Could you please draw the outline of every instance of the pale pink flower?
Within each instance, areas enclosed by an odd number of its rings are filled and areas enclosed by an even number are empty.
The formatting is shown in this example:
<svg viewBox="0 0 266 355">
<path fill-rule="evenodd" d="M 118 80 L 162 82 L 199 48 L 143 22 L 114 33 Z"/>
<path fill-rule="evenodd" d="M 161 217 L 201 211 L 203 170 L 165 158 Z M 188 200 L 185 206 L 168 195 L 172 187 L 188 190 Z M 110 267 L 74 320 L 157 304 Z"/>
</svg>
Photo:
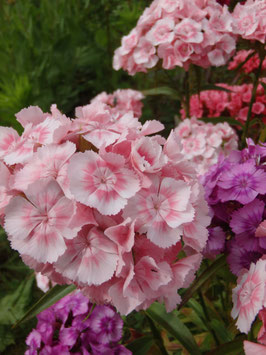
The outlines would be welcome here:
<svg viewBox="0 0 266 355">
<path fill-rule="evenodd" d="M 255 343 L 245 340 L 244 343 L 244 347 L 245 355 L 265 355 L 266 353 L 266 346 L 261 344 Z"/>
<path fill-rule="evenodd" d="M 37 286 L 37 287 L 41 289 L 44 293 L 48 291 L 52 285 L 52 283 L 50 279 L 46 276 L 39 272 L 36 272 L 35 275 Z M 55 284 L 54 282 L 53 285 Z"/>
<path fill-rule="evenodd" d="M 259 342 L 265 345 L 266 345 L 266 308 L 263 308 L 259 313 L 259 317 L 262 322 L 262 325 L 260 329 L 257 337 Z"/>
<path fill-rule="evenodd" d="M 160 180 L 158 177 L 151 177 L 152 181 L 152 186 L 148 189 L 141 189 L 134 197 L 130 199 L 128 204 L 124 210 L 124 216 L 127 217 L 135 218 L 137 229 L 142 233 L 147 231 L 147 237 L 155 244 L 165 249 L 179 241 L 182 233 L 181 225 L 188 222 L 192 221 L 194 217 L 194 210 L 189 201 L 191 191 L 189 186 L 183 181 L 178 181 L 167 177 Z"/>
<path fill-rule="evenodd" d="M 247 333 L 250 329 L 251 325 L 259 311 L 263 308 L 263 304 L 265 295 L 265 281 L 266 283 L 265 274 L 266 260 L 259 259 L 256 264 L 252 263 L 249 270 L 243 270 L 238 279 L 237 283 L 237 287 L 233 289 L 233 308 L 231 314 L 233 318 L 238 318 L 236 324 L 238 328 L 241 332 Z"/>
<path fill-rule="evenodd" d="M 13 128 L 5 127 L 0 127 L 0 159 L 4 160 L 8 165 L 8 163 L 6 160 L 6 156 L 8 156 L 11 151 L 15 148 L 20 138 L 17 132 Z"/>
<path fill-rule="evenodd" d="M 70 183 L 70 189 L 76 199 L 88 206 L 96 208 L 101 213 L 105 215 L 117 214 L 127 203 L 128 199 L 135 195 L 140 188 L 139 184 L 139 180 L 135 173 L 130 169 L 124 167 L 125 163 L 125 159 L 120 155 L 112 153 L 105 153 L 104 155 L 100 155 L 92 151 L 87 151 L 83 153 L 76 153 L 70 160 L 68 171 Z"/>
<path fill-rule="evenodd" d="M 175 27 L 174 32 L 178 39 L 180 38 L 182 41 L 190 43 L 199 43 L 203 41 L 203 34 L 201 31 L 201 25 L 192 19 L 186 18 L 179 22 Z"/>
<path fill-rule="evenodd" d="M 48 178 L 52 178 L 56 180 L 65 193 L 70 197 L 69 187 L 68 186 L 67 167 L 69 159 L 73 155 L 76 150 L 76 146 L 72 142 L 67 142 L 60 145 L 52 145 L 44 146 L 38 149 L 36 153 L 33 154 L 32 158 L 29 163 L 25 164 L 23 168 L 17 172 L 14 179 L 14 183 L 13 187 L 18 190 L 25 190 L 28 186 L 36 181 Z"/>
<path fill-rule="evenodd" d="M 75 206 L 74 202 L 66 198 L 56 181 L 41 181 L 30 185 L 27 191 L 25 191 L 25 197 L 21 196 L 14 197 L 6 208 L 5 213 L 6 213 L 4 226 L 11 240 L 12 246 L 22 254 L 31 256 L 40 262 L 53 262 L 57 260 L 59 256 L 63 254 L 66 248 L 65 242 L 65 238 L 70 239 L 74 237 L 77 233 L 77 229 L 70 229 L 68 226 L 75 212 Z"/>
<path fill-rule="evenodd" d="M 118 254 L 118 250 L 116 244 L 106 237 L 102 230 L 92 225 L 87 225 L 82 228 L 77 237 L 71 240 L 67 241 L 67 248 L 65 252 L 58 260 L 55 265 L 56 271 L 60 272 L 62 275 L 76 282 L 88 285 L 99 285 L 111 279 L 116 269 L 119 257 Z"/>
<path fill-rule="evenodd" d="M 146 35 L 147 40 L 151 42 L 154 46 L 157 45 L 164 43 L 169 43 L 173 41 L 174 35 L 173 28 L 174 30 L 174 23 L 173 19 L 169 18 L 165 18 L 165 19 L 158 20 L 148 33 Z"/>
<path fill-rule="evenodd" d="M 25 128 L 29 123 L 33 125 L 36 125 L 44 121 L 48 114 L 43 113 L 43 111 L 37 106 L 30 106 L 27 108 L 25 108 L 20 111 L 15 115 L 17 119 L 18 122 Z"/>
<path fill-rule="evenodd" d="M 11 199 L 15 193 L 11 188 L 11 182 L 12 176 L 9 170 L 5 164 L 0 161 L 0 216 L 4 213 L 4 209 L 9 203 Z"/>
</svg>

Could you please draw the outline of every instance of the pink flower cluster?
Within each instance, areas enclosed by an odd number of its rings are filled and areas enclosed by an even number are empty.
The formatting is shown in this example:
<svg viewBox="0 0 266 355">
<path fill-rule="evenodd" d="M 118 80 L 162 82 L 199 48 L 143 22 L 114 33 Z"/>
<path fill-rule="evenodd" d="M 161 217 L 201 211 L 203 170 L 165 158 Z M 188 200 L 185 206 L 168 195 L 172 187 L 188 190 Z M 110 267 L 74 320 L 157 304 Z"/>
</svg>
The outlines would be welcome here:
<svg viewBox="0 0 266 355">
<path fill-rule="evenodd" d="M 228 93 L 224 91 L 212 90 L 201 91 L 199 96 L 197 95 L 192 95 L 190 101 L 190 112 L 192 116 L 201 117 L 207 117 L 230 116 L 241 122 L 245 122 L 247 117 L 250 102 L 252 94 L 253 84 L 247 84 L 231 86 L 227 84 L 217 84 L 217 85 L 232 91 Z M 252 107 L 252 117 L 258 117 L 266 124 L 266 98 L 263 87 L 260 83 L 257 89 L 255 101 Z M 182 108 L 181 113 L 182 118 L 186 118 L 185 110 Z"/>
<path fill-rule="evenodd" d="M 231 313 L 233 318 L 237 318 L 238 317 L 236 325 L 241 332 L 248 333 L 255 318 L 260 311 L 260 315 L 263 319 L 263 323 L 265 323 L 265 316 L 266 311 L 264 307 L 266 307 L 266 260 L 262 258 L 255 263 L 257 264 L 251 263 L 249 270 L 243 269 L 237 280 L 237 287 L 233 289 L 233 303 L 234 305 Z M 258 336 L 258 340 L 264 344 L 266 344 L 265 329 L 265 324 L 263 325 Z"/>
<path fill-rule="evenodd" d="M 194 117 L 190 119 L 186 119 L 177 126 L 173 133 L 177 137 L 177 141 L 181 142 L 182 147 L 181 152 L 185 158 L 187 160 L 193 163 L 197 173 L 201 175 L 207 172 L 210 166 L 218 162 L 218 157 L 222 151 L 227 156 L 232 150 L 237 149 L 238 142 L 238 138 L 234 130 L 230 127 L 228 123 L 219 123 L 215 125 L 211 123 L 205 123 Z"/>
<path fill-rule="evenodd" d="M 111 94 L 107 94 L 105 91 L 96 96 L 90 103 L 99 102 L 106 104 L 112 108 L 112 113 L 121 115 L 126 113 L 130 111 L 133 111 L 135 117 L 140 117 L 142 113 L 142 109 L 143 105 L 141 101 L 145 97 L 140 91 L 129 89 L 119 89 Z"/>
<path fill-rule="evenodd" d="M 171 139 L 165 140 L 161 135 L 149 136 L 163 129 L 163 125 L 157 121 L 147 121 L 143 126 L 132 111 L 120 112 L 118 108 L 114 111 L 110 105 L 95 100 L 92 104 L 76 108 L 76 119 L 72 120 L 61 114 L 54 105 L 51 109 L 51 114 L 42 112 L 38 107 L 30 107 L 19 112 L 16 117 L 25 129 L 20 137 L 12 128 L 0 127 L 0 156 L 1 216 L 12 247 L 18 251 L 28 265 L 58 283 L 75 283 L 92 301 L 112 303 L 124 315 L 134 310 L 146 308 L 156 300 L 164 302 L 168 311 L 174 309 L 180 300 L 177 289 L 189 286 L 201 261 L 201 252 L 207 241 L 207 227 L 210 221 L 202 187 L 192 166 L 185 162 L 181 154 L 173 155 Z M 183 247 L 189 252 L 189 256 L 177 257 Z"/>
<path fill-rule="evenodd" d="M 266 24 L 265 20 L 266 16 L 266 2 L 263 0 L 249 0 L 242 4 L 238 3 L 234 9 L 233 14 L 233 32 L 238 35 L 245 39 L 253 41 L 255 40 L 265 44 L 266 34 Z"/>
<path fill-rule="evenodd" d="M 206 68 L 210 66 L 223 66 L 232 55 L 235 49 L 235 36 L 233 33 L 233 17 L 229 12 L 227 6 L 222 6 L 214 0 L 195 0 L 191 1 L 177 0 L 154 0 L 149 8 L 145 9 L 136 26 L 128 35 L 122 38 L 122 45 L 115 52 L 113 63 L 114 69 L 118 70 L 121 68 L 128 71 L 131 76 L 138 72 L 145 72 L 156 65 L 161 58 L 163 69 L 172 69 L 177 66 L 183 67 L 187 70 L 190 63 Z"/>
<path fill-rule="evenodd" d="M 249 55 L 254 51 L 250 50 L 241 50 L 237 52 L 237 53 L 233 58 L 231 62 L 229 62 L 228 67 L 229 71 L 237 68 L 240 64 L 244 62 Z M 241 71 L 248 73 L 254 72 L 259 66 L 260 59 L 257 53 L 256 53 L 242 66 Z M 266 70 L 266 60 L 265 58 L 262 64 L 262 70 Z"/>
</svg>

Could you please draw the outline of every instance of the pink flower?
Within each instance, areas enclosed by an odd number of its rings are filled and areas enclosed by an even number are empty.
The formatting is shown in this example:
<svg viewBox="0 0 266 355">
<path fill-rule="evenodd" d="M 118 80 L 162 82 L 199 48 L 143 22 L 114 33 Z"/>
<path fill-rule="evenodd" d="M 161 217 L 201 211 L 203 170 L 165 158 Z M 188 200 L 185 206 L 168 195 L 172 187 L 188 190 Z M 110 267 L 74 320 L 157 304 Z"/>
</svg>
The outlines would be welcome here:
<svg viewBox="0 0 266 355">
<path fill-rule="evenodd" d="M 245 340 L 244 343 L 244 347 L 245 355 L 265 355 L 266 351 L 266 346 L 264 345 L 255 343 Z"/>
<path fill-rule="evenodd" d="M 263 307 L 263 305 L 265 294 L 265 281 L 266 283 L 265 274 L 266 260 L 261 259 L 255 264 L 251 263 L 249 271 L 244 269 L 240 275 L 237 281 L 237 287 L 233 289 L 233 308 L 231 314 L 233 318 L 238 318 L 236 324 L 238 328 L 241 332 L 248 333 L 252 323 L 256 316 Z"/>
<path fill-rule="evenodd" d="M 188 222 L 192 221 L 194 216 L 194 210 L 189 201 L 191 191 L 189 186 L 183 181 L 178 181 L 171 178 L 164 178 L 160 179 L 153 176 L 151 188 L 147 189 L 142 189 L 130 200 L 124 211 L 124 216 L 127 217 L 136 218 L 136 223 L 138 230 L 142 233 L 147 231 L 147 237 L 155 244 L 163 248 L 166 248 L 174 244 L 180 240 L 180 236 L 182 232 L 181 225 Z"/>
<path fill-rule="evenodd" d="M 174 30 L 174 23 L 173 19 L 169 18 L 165 18 L 165 19 L 158 20 L 148 33 L 146 35 L 147 40 L 148 40 L 154 45 L 158 45 L 164 43 L 169 43 L 173 41 L 174 35 L 173 28 Z"/>
<path fill-rule="evenodd" d="M 59 256 L 63 254 L 66 248 L 65 239 L 71 239 L 77 234 L 77 230 L 68 227 L 75 212 L 75 206 L 73 202 L 66 198 L 58 184 L 54 181 L 44 181 L 32 184 L 25 193 L 25 197 L 21 196 L 14 197 L 6 209 L 5 223 L 4 226 L 11 240 L 12 246 L 22 254 L 28 255 L 40 262 L 53 262 L 57 260 Z"/>
<path fill-rule="evenodd" d="M 106 237 L 106 235 L 97 227 L 90 225 L 85 225 L 76 238 L 67 241 L 67 248 L 65 252 L 58 260 L 55 266 L 56 270 L 66 277 L 75 282 L 82 283 L 88 285 L 99 285 L 111 279 L 116 269 L 119 257 L 118 254 L 118 250 L 116 244 Z"/>
<path fill-rule="evenodd" d="M 68 171 L 70 182 L 70 189 L 76 199 L 88 206 L 96 208 L 101 214 L 108 215 L 117 214 L 127 203 L 128 199 L 135 195 L 140 188 L 139 184 L 139 180 L 133 171 L 124 167 L 125 163 L 125 159 L 120 155 L 112 153 L 105 153 L 104 155 L 100 155 L 92 151 L 87 151 L 83 153 L 76 153 L 70 160 Z"/>
<path fill-rule="evenodd" d="M 192 19 L 187 18 L 185 19 L 184 19 L 176 25 L 174 30 L 176 35 L 178 39 L 182 39 L 182 41 L 190 43 L 199 43 L 203 41 L 203 34 L 201 31 L 201 25 Z"/>
</svg>

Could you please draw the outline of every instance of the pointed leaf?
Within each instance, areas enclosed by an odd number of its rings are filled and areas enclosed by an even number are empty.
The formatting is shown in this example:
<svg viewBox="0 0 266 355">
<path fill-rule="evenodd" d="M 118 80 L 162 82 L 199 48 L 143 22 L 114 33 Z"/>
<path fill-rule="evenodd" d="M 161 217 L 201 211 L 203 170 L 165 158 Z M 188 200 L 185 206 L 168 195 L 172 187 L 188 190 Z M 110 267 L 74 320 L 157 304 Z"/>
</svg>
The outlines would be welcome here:
<svg viewBox="0 0 266 355">
<path fill-rule="evenodd" d="M 133 341 L 126 346 L 134 355 L 146 355 L 149 350 L 154 343 L 154 340 L 152 336 L 144 336 L 142 337 L 137 339 Z"/>
<path fill-rule="evenodd" d="M 13 328 L 17 327 L 19 324 L 34 317 L 42 311 L 49 307 L 68 294 L 75 290 L 76 286 L 74 285 L 56 285 L 46 293 L 25 313 L 23 317 L 16 322 L 13 326 Z"/>
<path fill-rule="evenodd" d="M 238 338 L 233 341 L 223 344 L 219 346 L 213 350 L 205 354 L 208 355 L 227 355 L 244 354 L 243 349 L 243 342 L 246 338 L 246 336 L 239 336 Z"/>
<path fill-rule="evenodd" d="M 206 84 L 202 86 L 201 89 L 202 91 L 209 90 L 224 91 L 230 93 L 234 91 L 231 90 L 226 88 L 213 84 Z"/>
<path fill-rule="evenodd" d="M 144 96 L 159 95 L 165 95 L 171 97 L 171 98 L 176 100 L 176 99 L 180 100 L 181 98 L 179 93 L 175 90 L 169 87 L 165 87 L 167 86 L 163 87 L 159 87 L 142 91 L 142 93 Z"/>
<path fill-rule="evenodd" d="M 198 119 L 205 121 L 203 122 L 209 122 L 214 124 L 226 122 L 231 125 L 236 125 L 241 127 L 242 128 L 245 126 L 240 122 L 231 117 L 220 116 L 218 117 L 202 117 Z"/>
<path fill-rule="evenodd" d="M 201 354 L 193 336 L 189 330 L 180 320 L 175 314 L 171 313 L 167 313 L 164 306 L 158 303 L 153 303 L 145 312 L 155 321 L 159 324 L 181 343 L 184 347 L 190 354 L 197 355 Z"/>
<path fill-rule="evenodd" d="M 226 264 L 226 258 L 223 254 L 223 256 L 217 258 L 200 276 L 196 278 L 192 285 L 188 288 L 183 296 L 183 299 L 181 303 L 178 308 L 179 309 L 185 305 L 188 301 L 194 294 L 197 291 L 202 287 L 204 283 L 210 279 L 218 270 Z"/>
</svg>

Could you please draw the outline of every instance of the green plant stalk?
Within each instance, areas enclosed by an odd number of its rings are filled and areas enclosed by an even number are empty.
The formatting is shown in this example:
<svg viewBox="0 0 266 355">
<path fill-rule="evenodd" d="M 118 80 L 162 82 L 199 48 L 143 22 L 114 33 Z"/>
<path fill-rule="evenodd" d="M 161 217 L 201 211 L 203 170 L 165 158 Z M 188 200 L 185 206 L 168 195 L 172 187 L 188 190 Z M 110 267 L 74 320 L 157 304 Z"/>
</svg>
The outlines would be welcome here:
<svg viewBox="0 0 266 355">
<path fill-rule="evenodd" d="M 160 350 L 162 354 L 163 355 L 169 355 L 169 354 L 165 348 L 163 340 L 159 331 L 155 325 L 152 319 L 148 316 L 146 312 L 145 311 L 145 315 L 147 319 L 152 333 L 156 344 Z"/>
<path fill-rule="evenodd" d="M 216 335 L 215 331 L 208 326 L 211 320 L 209 316 L 207 308 L 202 294 L 201 290 L 199 290 L 198 293 L 201 305 L 203 309 L 204 314 L 207 321 L 206 324 L 207 327 L 211 333 L 214 339 L 217 346 L 221 345 L 220 344 L 220 343 L 217 336 Z"/>
<path fill-rule="evenodd" d="M 246 123 L 242 134 L 241 143 L 242 149 L 245 145 L 245 140 L 248 134 L 248 131 L 250 123 L 252 111 L 252 107 L 255 101 L 256 93 L 259 82 L 260 73 L 261 73 L 262 64 L 264 59 L 263 56 L 260 56 L 260 61 L 259 66 L 257 70 L 254 82 L 252 91 L 252 95 L 250 103 L 248 112 L 247 117 Z"/>
<path fill-rule="evenodd" d="M 189 75 L 189 71 L 190 70 L 186 71 L 184 80 L 185 98 L 185 108 L 186 118 L 190 118 L 190 92 Z"/>
</svg>

